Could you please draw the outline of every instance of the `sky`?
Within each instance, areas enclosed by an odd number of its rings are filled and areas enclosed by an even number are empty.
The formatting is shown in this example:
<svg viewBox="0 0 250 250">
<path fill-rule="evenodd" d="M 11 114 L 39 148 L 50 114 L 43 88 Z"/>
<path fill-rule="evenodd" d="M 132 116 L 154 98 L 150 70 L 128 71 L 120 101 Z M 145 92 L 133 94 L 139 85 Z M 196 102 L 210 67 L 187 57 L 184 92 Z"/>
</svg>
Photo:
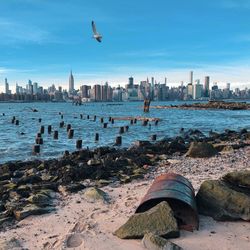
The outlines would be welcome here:
<svg viewBox="0 0 250 250">
<path fill-rule="evenodd" d="M 201 79 L 202 83 L 206 75 L 210 76 L 212 82 L 217 82 L 222 87 L 229 81 L 233 87 L 250 87 L 250 0 L 218 0 L 214 1 L 200 0 L 129 0 L 123 1 L 109 0 L 0 0 L 0 90 L 4 90 L 4 80 L 7 76 L 11 88 L 14 89 L 16 82 L 24 87 L 30 79 L 45 87 L 53 84 L 68 88 L 69 70 L 73 70 L 76 88 L 84 84 L 102 84 L 108 81 L 111 85 L 126 84 L 129 76 L 133 76 L 136 82 L 154 76 L 158 82 L 163 82 L 166 76 L 170 85 L 177 85 L 180 81 L 189 82 L 189 70 L 194 70 L 194 79 Z M 99 43 L 92 38 L 91 20 L 96 22 L 97 29 L 103 36 L 103 42 Z"/>
</svg>

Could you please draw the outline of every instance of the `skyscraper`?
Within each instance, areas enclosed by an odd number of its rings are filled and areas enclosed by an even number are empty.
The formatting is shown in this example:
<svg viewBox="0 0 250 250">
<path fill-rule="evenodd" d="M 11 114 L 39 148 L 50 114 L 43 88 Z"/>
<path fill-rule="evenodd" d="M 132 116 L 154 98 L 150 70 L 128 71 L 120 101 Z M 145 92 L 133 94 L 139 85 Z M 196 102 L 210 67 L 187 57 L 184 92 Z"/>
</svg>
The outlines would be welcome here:
<svg viewBox="0 0 250 250">
<path fill-rule="evenodd" d="M 5 79 L 5 92 L 6 94 L 10 94 L 9 85 L 9 84 L 6 77 Z"/>
<path fill-rule="evenodd" d="M 189 83 L 193 84 L 193 71 L 190 71 L 190 82 Z"/>
<path fill-rule="evenodd" d="M 198 99 L 202 97 L 203 86 L 200 84 L 200 80 L 196 80 L 196 83 L 193 88 L 193 99 Z"/>
<path fill-rule="evenodd" d="M 94 85 L 94 100 L 97 101 L 101 101 L 101 85 Z"/>
<path fill-rule="evenodd" d="M 205 77 L 204 90 L 204 97 L 209 97 L 209 91 L 210 77 L 208 76 Z"/>
<path fill-rule="evenodd" d="M 133 88 L 134 83 L 134 79 L 135 78 L 131 77 L 130 76 L 128 84 L 128 88 Z"/>
<path fill-rule="evenodd" d="M 69 77 L 69 93 L 72 93 L 74 90 L 74 78 L 72 74 L 72 69 Z"/>
</svg>

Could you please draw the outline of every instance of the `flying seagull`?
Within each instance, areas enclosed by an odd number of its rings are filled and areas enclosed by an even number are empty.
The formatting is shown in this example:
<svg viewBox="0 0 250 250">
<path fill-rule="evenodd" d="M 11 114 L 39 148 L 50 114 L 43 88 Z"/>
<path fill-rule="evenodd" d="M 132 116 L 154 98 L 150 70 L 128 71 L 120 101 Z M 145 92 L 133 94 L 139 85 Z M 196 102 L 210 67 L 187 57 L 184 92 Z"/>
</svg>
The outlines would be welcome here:
<svg viewBox="0 0 250 250">
<path fill-rule="evenodd" d="M 101 42 L 102 36 L 96 31 L 96 27 L 94 21 L 92 21 L 92 29 L 94 34 L 93 37 L 94 38 L 99 42 Z"/>
</svg>

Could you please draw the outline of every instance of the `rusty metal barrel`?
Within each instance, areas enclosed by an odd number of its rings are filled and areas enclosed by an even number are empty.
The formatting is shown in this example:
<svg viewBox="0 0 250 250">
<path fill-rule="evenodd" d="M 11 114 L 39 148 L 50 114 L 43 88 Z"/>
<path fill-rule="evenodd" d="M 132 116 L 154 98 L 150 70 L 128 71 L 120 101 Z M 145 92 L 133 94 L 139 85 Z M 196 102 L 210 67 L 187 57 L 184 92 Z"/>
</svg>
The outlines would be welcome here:
<svg viewBox="0 0 250 250">
<path fill-rule="evenodd" d="M 172 209 L 177 220 L 180 229 L 191 231 L 195 229 L 198 229 L 199 225 L 198 215 L 196 206 L 195 197 L 195 193 L 191 183 L 184 177 L 180 175 L 173 173 L 166 173 L 156 178 L 136 210 L 136 214 L 137 213 L 145 212 L 159 203 L 163 201 L 167 201 L 169 205 Z"/>
</svg>

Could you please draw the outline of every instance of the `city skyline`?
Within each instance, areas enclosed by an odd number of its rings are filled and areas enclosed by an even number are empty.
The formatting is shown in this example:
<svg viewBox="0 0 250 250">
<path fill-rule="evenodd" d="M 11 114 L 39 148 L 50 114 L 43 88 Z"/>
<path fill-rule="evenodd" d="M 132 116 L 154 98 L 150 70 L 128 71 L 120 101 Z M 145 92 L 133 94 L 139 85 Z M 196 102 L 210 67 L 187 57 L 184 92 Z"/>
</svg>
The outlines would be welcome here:
<svg viewBox="0 0 250 250">
<path fill-rule="evenodd" d="M 104 1 L 96 0 L 86 3 L 79 0 L 70 1 L 24 0 L 20 4 L 18 0 L 0 1 L 1 12 L 0 25 L 0 47 L 1 51 L 0 66 L 0 79 L 1 87 L 0 91 L 4 91 L 4 79 L 8 78 L 12 90 L 15 83 L 24 84 L 30 79 L 46 86 L 53 84 L 68 87 L 68 72 L 73 68 L 76 85 L 89 84 L 93 85 L 99 82 L 106 82 L 124 85 L 129 74 L 138 80 L 153 76 L 163 83 L 166 76 L 169 83 L 177 85 L 182 81 L 188 82 L 188 73 L 191 69 L 195 72 L 194 81 L 209 75 L 213 82 L 224 85 L 229 81 L 232 87 L 250 87 L 250 56 L 250 32 L 247 24 L 250 22 L 250 2 L 245 0 L 220 0 L 212 3 L 205 1 L 191 0 L 187 2 L 183 0 L 171 1 L 133 1 L 129 0 L 123 3 L 112 0 Z M 100 45 L 92 39 L 91 23 L 94 19 L 103 37 L 103 41 Z"/>
</svg>

